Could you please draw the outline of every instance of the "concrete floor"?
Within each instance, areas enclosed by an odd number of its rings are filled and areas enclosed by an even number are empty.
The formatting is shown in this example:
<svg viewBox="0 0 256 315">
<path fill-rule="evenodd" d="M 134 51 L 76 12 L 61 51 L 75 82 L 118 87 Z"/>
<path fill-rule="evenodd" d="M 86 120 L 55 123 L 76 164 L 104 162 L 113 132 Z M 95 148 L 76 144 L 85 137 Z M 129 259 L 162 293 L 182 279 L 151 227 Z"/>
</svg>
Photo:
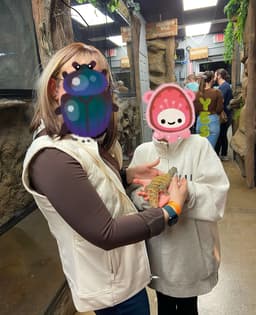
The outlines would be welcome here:
<svg viewBox="0 0 256 315">
<path fill-rule="evenodd" d="M 256 211 L 256 189 L 248 189 L 244 179 L 240 176 L 240 172 L 237 166 L 234 162 L 223 162 L 226 171 L 230 180 L 231 186 L 228 197 L 226 210 L 224 218 L 219 224 L 220 232 L 222 259 L 219 275 L 219 282 L 213 291 L 205 296 L 201 296 L 199 300 L 199 305 L 200 315 L 256 315 Z"/>
<path fill-rule="evenodd" d="M 4 234 L 0 236 L 0 315 L 42 315 L 61 286 L 64 282 L 64 278 L 57 252 L 56 243 L 49 232 L 47 223 L 41 214 L 38 210 L 33 212 Z"/>
<path fill-rule="evenodd" d="M 256 189 L 248 189 L 244 180 L 241 176 L 237 165 L 232 161 L 222 162 L 231 182 L 231 188 L 229 192 L 225 216 L 220 223 L 220 232 L 222 252 L 222 261 L 219 276 L 219 282 L 212 292 L 199 298 L 199 315 L 256 315 L 256 309 Z M 39 211 L 35 211 L 13 228 L 0 237 L 0 315 L 41 315 L 63 281 L 63 276 L 56 251 L 56 245 L 49 232 L 44 219 Z M 149 290 L 152 315 L 156 315 L 156 302 L 154 292 Z M 85 315 L 93 315 L 92 312 Z"/>
</svg>

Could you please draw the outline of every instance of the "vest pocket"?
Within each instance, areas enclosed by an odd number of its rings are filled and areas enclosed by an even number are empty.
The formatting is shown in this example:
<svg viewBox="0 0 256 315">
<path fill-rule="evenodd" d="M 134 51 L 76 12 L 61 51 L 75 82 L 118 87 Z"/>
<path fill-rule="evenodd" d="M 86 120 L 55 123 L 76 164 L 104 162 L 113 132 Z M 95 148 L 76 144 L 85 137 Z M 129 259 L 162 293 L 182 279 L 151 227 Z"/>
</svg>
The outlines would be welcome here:
<svg viewBox="0 0 256 315">
<path fill-rule="evenodd" d="M 115 280 L 116 277 L 119 270 L 120 264 L 120 254 L 117 249 L 113 249 L 115 250 L 108 251 L 107 254 L 108 254 L 109 268 L 111 275 L 111 279 L 114 280 Z"/>
<path fill-rule="evenodd" d="M 98 294 L 101 292 L 111 291 L 111 287 L 112 275 L 110 271 L 109 265 L 108 252 L 97 247 L 84 240 L 76 238 L 74 240 L 75 245 L 74 252 L 74 263 L 75 265 L 72 273 L 73 277 L 74 288 L 81 297 L 84 296 Z M 69 267 L 72 269 L 72 266 Z"/>
</svg>

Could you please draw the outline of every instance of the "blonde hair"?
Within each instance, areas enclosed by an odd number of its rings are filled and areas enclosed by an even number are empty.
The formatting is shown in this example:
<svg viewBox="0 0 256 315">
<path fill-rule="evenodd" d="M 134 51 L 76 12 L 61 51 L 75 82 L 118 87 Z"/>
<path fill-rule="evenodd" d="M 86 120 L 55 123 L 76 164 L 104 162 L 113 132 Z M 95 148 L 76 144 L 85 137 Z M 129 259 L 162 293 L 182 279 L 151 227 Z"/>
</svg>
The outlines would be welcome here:
<svg viewBox="0 0 256 315">
<path fill-rule="evenodd" d="M 42 121 L 44 122 L 46 133 L 52 137 L 60 134 L 61 128 L 63 123 L 58 117 L 55 112 L 55 110 L 58 105 L 51 92 L 49 86 L 50 79 L 56 79 L 58 84 L 58 77 L 63 66 L 72 58 L 78 56 L 88 56 L 97 63 L 102 70 L 106 72 L 106 76 L 109 83 L 109 90 L 113 86 L 113 81 L 108 62 L 101 52 L 96 48 L 80 42 L 76 42 L 64 47 L 55 53 L 51 58 L 49 62 L 43 71 L 37 83 L 36 90 L 36 103 L 35 101 L 36 108 L 34 116 L 31 123 L 30 130 L 33 132 L 39 127 Z M 103 144 L 108 151 L 116 140 L 117 127 L 116 126 L 116 115 L 113 111 L 112 119 L 107 131 L 106 139 Z"/>
<path fill-rule="evenodd" d="M 186 79 L 186 83 L 196 81 L 196 77 L 195 74 L 189 74 Z"/>
</svg>

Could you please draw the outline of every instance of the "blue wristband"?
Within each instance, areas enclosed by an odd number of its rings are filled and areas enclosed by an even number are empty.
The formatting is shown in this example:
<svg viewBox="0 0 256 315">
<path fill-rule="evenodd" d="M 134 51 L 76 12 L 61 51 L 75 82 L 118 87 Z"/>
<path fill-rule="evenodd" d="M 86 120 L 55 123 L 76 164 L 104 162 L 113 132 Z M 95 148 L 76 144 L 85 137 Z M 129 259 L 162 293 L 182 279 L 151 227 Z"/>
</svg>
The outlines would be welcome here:
<svg viewBox="0 0 256 315">
<path fill-rule="evenodd" d="M 169 205 L 168 204 L 164 206 L 163 209 L 168 212 L 169 216 L 168 222 L 167 222 L 169 226 L 170 226 L 177 223 L 178 219 L 178 216 L 174 209 Z"/>
</svg>

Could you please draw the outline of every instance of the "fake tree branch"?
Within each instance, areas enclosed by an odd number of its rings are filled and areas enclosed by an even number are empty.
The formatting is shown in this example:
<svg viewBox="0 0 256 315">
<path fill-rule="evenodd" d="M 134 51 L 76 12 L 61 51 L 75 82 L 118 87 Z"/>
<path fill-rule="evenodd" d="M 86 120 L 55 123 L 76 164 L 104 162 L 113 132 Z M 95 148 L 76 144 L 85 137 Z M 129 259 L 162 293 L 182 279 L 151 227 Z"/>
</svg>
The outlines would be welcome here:
<svg viewBox="0 0 256 315">
<path fill-rule="evenodd" d="M 228 23 L 225 29 L 224 34 L 224 60 L 231 63 L 235 40 L 241 45 L 243 44 L 243 36 L 248 10 L 248 6 L 249 0 L 229 0 L 228 4 L 225 6 L 224 11 L 228 19 Z"/>
<path fill-rule="evenodd" d="M 118 7 L 119 3 L 119 0 L 107 0 L 103 1 L 97 0 L 76 0 L 77 3 L 81 4 L 86 3 L 90 3 L 94 6 L 96 7 L 102 5 L 104 3 L 106 3 L 107 10 L 112 13 L 116 11 Z"/>
</svg>

